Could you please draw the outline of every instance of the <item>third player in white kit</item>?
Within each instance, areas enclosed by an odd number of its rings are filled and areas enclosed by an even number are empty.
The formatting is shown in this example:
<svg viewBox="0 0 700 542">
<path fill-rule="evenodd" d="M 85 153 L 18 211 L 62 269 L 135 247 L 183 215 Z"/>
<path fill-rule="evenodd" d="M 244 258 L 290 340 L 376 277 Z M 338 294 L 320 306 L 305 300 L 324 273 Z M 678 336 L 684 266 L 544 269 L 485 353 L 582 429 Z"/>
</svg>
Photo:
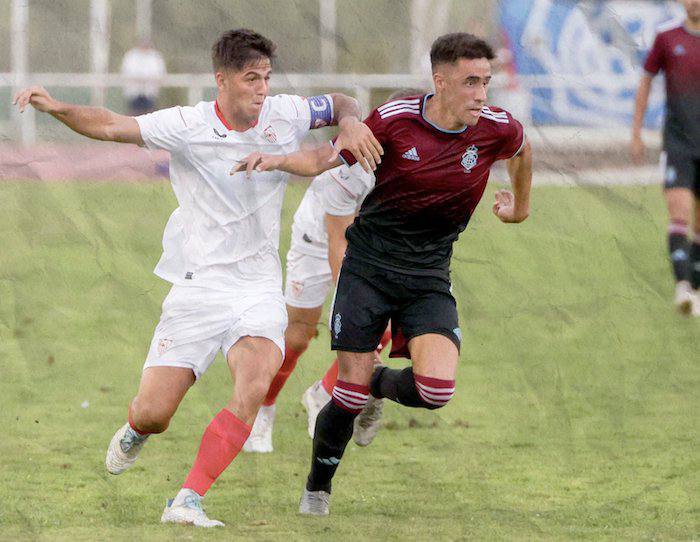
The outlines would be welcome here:
<svg viewBox="0 0 700 542">
<path fill-rule="evenodd" d="M 285 336 L 286 350 L 283 366 L 275 377 L 255 421 L 251 434 L 243 449 L 248 452 L 268 453 L 273 451 L 272 435 L 276 409 L 276 399 L 299 359 L 315 336 L 325 299 L 335 283 L 346 248 L 345 230 L 351 223 L 364 199 L 374 186 L 375 177 L 358 166 L 348 167 L 344 165 L 322 173 L 311 182 L 294 216 L 290 249 L 287 255 L 285 289 L 285 297 L 289 322 Z M 323 379 L 315 382 L 303 394 L 302 403 L 308 412 L 308 434 L 312 437 L 318 412 L 329 401 L 337 376 L 338 366 L 336 358 L 331 364 Z M 358 445 L 365 446 L 370 443 L 377 431 L 382 402 L 373 400 L 356 420 L 354 438 Z M 408 88 L 395 91 L 389 99 L 395 99 L 420 93 L 420 89 Z M 389 342 L 391 333 L 386 333 L 377 349 L 378 354 Z"/>
</svg>

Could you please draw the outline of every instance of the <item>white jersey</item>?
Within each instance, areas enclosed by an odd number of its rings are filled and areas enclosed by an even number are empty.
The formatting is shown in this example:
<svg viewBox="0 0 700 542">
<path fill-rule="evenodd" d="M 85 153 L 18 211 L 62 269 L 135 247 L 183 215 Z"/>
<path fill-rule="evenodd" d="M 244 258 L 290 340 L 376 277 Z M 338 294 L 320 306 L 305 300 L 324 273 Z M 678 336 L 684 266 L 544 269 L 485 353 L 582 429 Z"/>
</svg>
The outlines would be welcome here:
<svg viewBox="0 0 700 542">
<path fill-rule="evenodd" d="M 375 179 L 373 174 L 365 172 L 358 163 L 350 167 L 343 165 L 325 172 L 314 178 L 307 190 L 295 214 L 292 229 L 292 249 L 300 253 L 326 259 L 328 256 L 328 241 L 324 218 L 325 213 L 337 216 L 346 216 L 356 213 L 366 196 L 374 187 Z"/>
<path fill-rule="evenodd" d="M 278 171 L 253 173 L 249 180 L 244 172 L 229 174 L 239 161 L 252 152 L 259 151 L 274 154 L 284 154 L 296 151 L 309 129 L 330 123 L 332 116 L 332 99 L 328 96 L 319 96 L 307 99 L 289 94 L 266 98 L 256 125 L 242 133 L 229 129 L 215 102 L 201 102 L 193 107 L 175 107 L 136 117 L 146 146 L 171 152 L 170 177 L 179 206 L 172 214 L 166 226 L 163 238 L 163 254 L 154 271 L 156 275 L 174 284 L 202 286 L 215 289 L 230 290 L 242 287 L 237 272 L 237 263 L 244 264 L 243 260 L 257 262 L 262 270 L 274 267 L 272 260 L 278 261 L 278 253 L 281 210 L 288 174 Z"/>
</svg>

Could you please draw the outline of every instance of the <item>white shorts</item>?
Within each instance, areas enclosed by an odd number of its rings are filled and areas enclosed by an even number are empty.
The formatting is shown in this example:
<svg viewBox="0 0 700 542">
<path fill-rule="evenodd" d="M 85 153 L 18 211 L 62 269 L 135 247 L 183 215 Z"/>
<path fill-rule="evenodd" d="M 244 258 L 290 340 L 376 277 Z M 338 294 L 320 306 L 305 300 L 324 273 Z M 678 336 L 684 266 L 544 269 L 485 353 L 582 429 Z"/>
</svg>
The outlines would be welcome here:
<svg viewBox="0 0 700 542">
<path fill-rule="evenodd" d="M 291 248 L 287 255 L 286 270 L 285 297 L 286 303 L 290 306 L 298 308 L 313 308 L 322 306 L 332 286 L 332 276 L 327 257 L 318 257 L 305 254 Z"/>
<path fill-rule="evenodd" d="M 284 355 L 284 335 L 287 324 L 287 313 L 281 291 L 267 289 L 257 291 L 253 288 L 236 292 L 227 292 L 199 287 L 174 285 L 163 302 L 161 317 L 155 331 L 144 367 L 167 366 L 190 368 L 197 379 L 208 369 L 220 349 L 225 357 L 229 349 L 244 336 L 263 337 L 274 342 Z"/>
</svg>

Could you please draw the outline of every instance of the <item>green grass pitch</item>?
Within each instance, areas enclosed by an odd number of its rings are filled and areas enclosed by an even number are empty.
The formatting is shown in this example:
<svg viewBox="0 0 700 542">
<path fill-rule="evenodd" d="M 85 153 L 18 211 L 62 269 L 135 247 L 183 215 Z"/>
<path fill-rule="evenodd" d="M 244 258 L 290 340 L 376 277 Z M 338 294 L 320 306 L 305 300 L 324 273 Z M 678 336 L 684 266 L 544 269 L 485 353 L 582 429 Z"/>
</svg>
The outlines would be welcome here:
<svg viewBox="0 0 700 542">
<path fill-rule="evenodd" d="M 193 459 L 203 429 L 231 393 L 227 369 L 220 359 L 191 391 L 166 434 L 151 439 L 134 469 L 116 478 L 106 473 L 103 463 L 106 445 L 123 420 L 168 286 L 150 273 L 159 256 L 162 228 L 175 203 L 167 184 L 51 184 L 8 182 L 0 184 L 0 508 L 0 539 L 73 540 L 238 540 L 690 540 L 699 538 L 699 321 L 676 316 L 671 306 L 672 288 L 665 246 L 665 215 L 659 187 L 534 189 L 532 217 L 522 225 L 502 225 L 490 214 L 491 189 L 455 249 L 452 284 L 459 304 L 464 339 L 456 398 L 440 412 L 423 412 L 387 405 L 385 427 L 370 448 L 349 447 L 336 478 L 330 519 L 308 519 L 295 514 L 310 455 L 305 414 L 299 402 L 302 391 L 321 375 L 329 359 L 327 330 L 319 323 L 319 338 L 302 358 L 279 400 L 273 455 L 240 455 L 206 496 L 207 513 L 229 525 L 217 533 L 157 523 L 166 498 L 174 496 Z M 291 218 L 305 186 L 292 185 L 284 209 L 282 252 L 286 253 Z"/>
</svg>

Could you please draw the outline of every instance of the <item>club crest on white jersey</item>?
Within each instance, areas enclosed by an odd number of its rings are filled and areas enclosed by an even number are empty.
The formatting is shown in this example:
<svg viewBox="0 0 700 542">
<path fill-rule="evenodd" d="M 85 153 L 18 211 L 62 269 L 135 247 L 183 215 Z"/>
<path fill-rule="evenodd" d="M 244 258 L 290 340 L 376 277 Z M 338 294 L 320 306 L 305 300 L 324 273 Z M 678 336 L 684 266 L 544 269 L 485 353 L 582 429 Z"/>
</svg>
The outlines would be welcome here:
<svg viewBox="0 0 700 542">
<path fill-rule="evenodd" d="M 478 148 L 474 145 L 470 145 L 462 156 L 461 159 L 461 164 L 465 171 L 465 173 L 470 173 L 472 169 L 476 166 L 478 159 Z"/>
</svg>

